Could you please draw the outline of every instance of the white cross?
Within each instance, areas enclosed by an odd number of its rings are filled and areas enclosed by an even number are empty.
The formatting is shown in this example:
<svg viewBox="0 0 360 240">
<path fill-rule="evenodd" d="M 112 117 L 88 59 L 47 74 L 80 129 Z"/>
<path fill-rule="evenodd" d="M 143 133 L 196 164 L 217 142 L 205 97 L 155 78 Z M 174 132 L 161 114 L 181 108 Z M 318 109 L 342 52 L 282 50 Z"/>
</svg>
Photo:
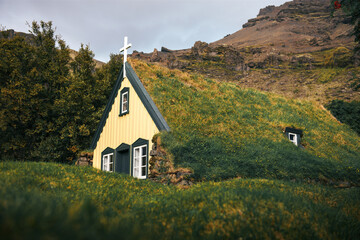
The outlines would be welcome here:
<svg viewBox="0 0 360 240">
<path fill-rule="evenodd" d="M 120 49 L 120 52 L 124 52 L 124 58 L 123 73 L 123 75 L 124 79 L 126 76 L 125 64 L 127 61 L 127 49 L 131 47 L 132 46 L 131 42 L 129 45 L 128 42 L 128 38 L 126 35 L 124 38 L 124 47 Z"/>
</svg>

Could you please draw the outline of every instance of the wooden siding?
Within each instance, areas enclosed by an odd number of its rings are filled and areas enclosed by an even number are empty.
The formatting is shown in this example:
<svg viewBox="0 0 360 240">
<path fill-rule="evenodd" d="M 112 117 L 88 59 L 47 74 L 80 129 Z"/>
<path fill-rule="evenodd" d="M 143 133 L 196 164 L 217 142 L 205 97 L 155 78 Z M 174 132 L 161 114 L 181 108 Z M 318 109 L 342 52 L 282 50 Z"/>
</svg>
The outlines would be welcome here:
<svg viewBox="0 0 360 240">
<path fill-rule="evenodd" d="M 115 149 L 121 144 L 125 143 L 131 146 L 137 139 L 141 138 L 149 141 L 149 149 L 148 147 L 149 155 L 151 148 L 151 140 L 154 135 L 159 132 L 159 131 L 147 110 L 133 88 L 129 80 L 126 77 L 123 81 L 109 113 L 108 117 L 101 133 L 94 152 L 93 166 L 96 168 L 101 169 L 101 152 L 108 147 Z M 129 89 L 129 114 L 119 116 L 120 112 L 120 106 L 121 90 L 127 86 Z M 132 160 L 132 153 L 129 154 Z"/>
</svg>

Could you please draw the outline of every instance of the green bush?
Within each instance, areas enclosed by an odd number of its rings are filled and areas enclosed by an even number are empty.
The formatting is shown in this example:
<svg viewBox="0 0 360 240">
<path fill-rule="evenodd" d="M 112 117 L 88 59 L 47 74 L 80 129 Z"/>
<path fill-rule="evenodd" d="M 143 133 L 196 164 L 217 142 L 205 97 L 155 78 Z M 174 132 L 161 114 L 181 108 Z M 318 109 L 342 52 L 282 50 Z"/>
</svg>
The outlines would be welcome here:
<svg viewBox="0 0 360 240">
<path fill-rule="evenodd" d="M 331 102 L 326 106 L 337 119 L 343 123 L 347 124 L 348 125 L 355 131 L 360 135 L 360 101 L 345 102 L 341 100 L 334 100 Z"/>
</svg>

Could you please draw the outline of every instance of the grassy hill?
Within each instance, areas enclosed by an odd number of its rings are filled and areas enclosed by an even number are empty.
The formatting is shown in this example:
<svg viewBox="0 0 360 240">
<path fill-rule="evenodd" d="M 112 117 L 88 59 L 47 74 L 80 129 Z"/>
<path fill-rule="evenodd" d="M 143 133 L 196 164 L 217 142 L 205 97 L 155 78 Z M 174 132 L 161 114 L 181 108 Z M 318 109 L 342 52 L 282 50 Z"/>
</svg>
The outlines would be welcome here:
<svg viewBox="0 0 360 240">
<path fill-rule="evenodd" d="M 356 239 L 360 234 L 359 188 L 339 189 L 319 185 L 292 183 L 287 181 L 260 179 L 237 179 L 221 182 L 209 182 L 198 184 L 189 189 L 185 190 L 170 186 L 166 186 L 117 174 L 104 172 L 88 167 L 80 167 L 49 163 L 17 162 L 0 162 L 0 234 L 3 239 L 153 239 L 330 239 Z"/>
<path fill-rule="evenodd" d="M 249 89 L 244 89 L 233 83 L 219 82 L 196 75 L 191 75 L 178 71 L 132 59 L 131 63 L 158 106 L 171 128 L 171 132 L 162 134 L 164 146 L 169 150 L 176 165 L 193 169 L 195 173 L 194 177 L 199 180 L 217 180 L 238 177 L 278 179 L 288 179 L 318 181 L 329 183 L 347 181 L 357 185 L 360 181 L 360 137 L 346 125 L 341 124 L 326 110 L 320 105 L 314 102 L 287 99 L 278 95 Z M 286 139 L 283 132 L 286 127 L 294 127 L 304 130 L 302 141 L 304 149 L 296 147 Z"/>
<path fill-rule="evenodd" d="M 49 163 L 17 162 L 0 162 L 0 235 L 6 239 L 110 239 L 114 238 L 135 239 L 322 239 L 356 239 L 360 234 L 359 182 L 360 163 L 359 136 L 347 126 L 339 123 L 320 105 L 314 102 L 292 100 L 273 94 L 242 88 L 233 83 L 220 82 L 132 59 L 132 65 L 171 127 L 171 132 L 161 134 L 163 144 L 175 165 L 191 168 L 198 183 L 187 190 L 113 173 L 108 173 L 88 167 L 81 167 Z M 303 149 L 296 147 L 285 138 L 283 131 L 286 126 L 304 129 Z"/>
</svg>

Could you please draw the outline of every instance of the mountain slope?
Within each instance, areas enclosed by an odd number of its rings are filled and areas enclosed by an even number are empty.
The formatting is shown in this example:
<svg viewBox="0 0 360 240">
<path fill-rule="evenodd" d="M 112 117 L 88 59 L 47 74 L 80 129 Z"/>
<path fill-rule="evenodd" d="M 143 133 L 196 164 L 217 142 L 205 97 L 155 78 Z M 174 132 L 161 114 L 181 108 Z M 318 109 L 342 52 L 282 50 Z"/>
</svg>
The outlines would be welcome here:
<svg viewBox="0 0 360 240">
<path fill-rule="evenodd" d="M 352 45 L 354 38 L 351 33 L 353 28 L 349 23 L 349 18 L 341 11 L 336 11 L 333 18 L 331 15 L 331 8 L 329 0 L 295 0 L 284 4 L 278 7 L 271 6 L 261 9 L 257 17 L 249 20 L 246 24 L 244 24 L 242 29 L 218 41 L 211 44 L 218 45 L 225 44 L 240 48 L 251 46 L 266 46 L 271 47 L 272 51 L 276 50 L 284 52 L 298 53 L 318 51 L 341 46 Z"/>
<path fill-rule="evenodd" d="M 360 100 L 360 77 L 359 56 L 353 55 L 354 38 L 351 34 L 353 26 L 349 24 L 349 18 L 340 10 L 335 12 L 334 17 L 331 16 L 330 1 L 325 0 L 303 1 L 298 0 L 288 2 L 279 7 L 270 6 L 261 10 L 257 18 L 251 20 L 239 31 L 213 43 L 196 42 L 191 49 L 181 50 L 170 50 L 164 47 L 159 52 L 155 49 L 153 53 L 140 53 L 135 51 L 131 56 L 151 62 L 155 62 L 170 68 L 176 68 L 186 72 L 198 74 L 221 81 L 231 81 L 243 87 L 249 87 L 264 91 L 273 92 L 287 97 L 312 100 L 325 104 L 335 99 L 339 99 L 347 101 Z"/>
</svg>

